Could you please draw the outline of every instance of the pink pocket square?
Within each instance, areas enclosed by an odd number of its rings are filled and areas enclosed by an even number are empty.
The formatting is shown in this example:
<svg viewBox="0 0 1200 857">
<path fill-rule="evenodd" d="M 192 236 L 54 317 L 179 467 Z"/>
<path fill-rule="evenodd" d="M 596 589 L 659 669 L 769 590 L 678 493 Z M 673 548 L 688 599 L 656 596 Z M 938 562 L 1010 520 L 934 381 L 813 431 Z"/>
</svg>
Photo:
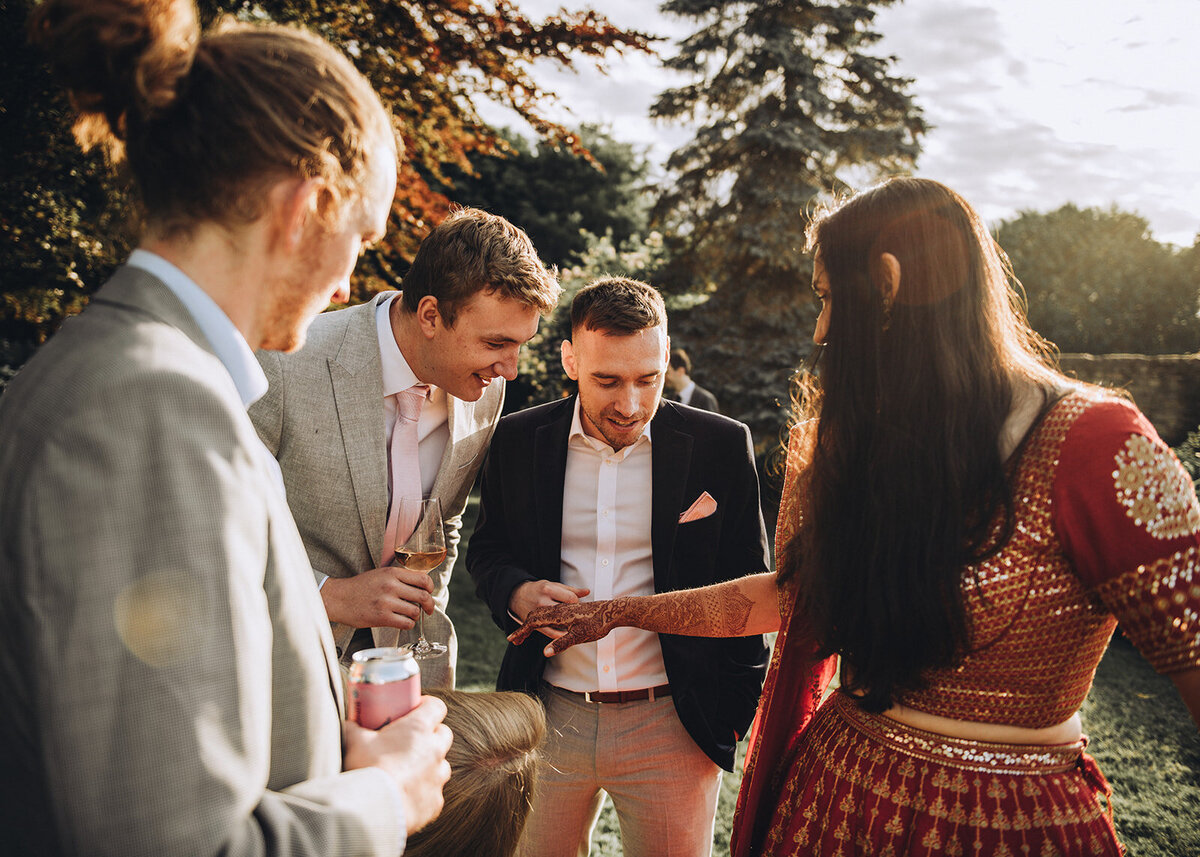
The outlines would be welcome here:
<svg viewBox="0 0 1200 857">
<path fill-rule="evenodd" d="M 698 520 L 712 515 L 717 510 L 717 504 L 714 498 L 705 490 L 696 500 L 689 509 L 682 513 L 679 518 L 680 524 Z"/>
</svg>

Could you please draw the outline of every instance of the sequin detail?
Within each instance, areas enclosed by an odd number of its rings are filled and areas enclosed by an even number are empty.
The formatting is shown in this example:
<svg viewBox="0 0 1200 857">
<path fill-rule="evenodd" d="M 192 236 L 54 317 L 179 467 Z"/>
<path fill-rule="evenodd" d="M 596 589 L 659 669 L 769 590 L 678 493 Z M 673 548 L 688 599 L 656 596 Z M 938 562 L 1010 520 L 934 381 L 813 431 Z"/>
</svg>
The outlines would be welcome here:
<svg viewBox="0 0 1200 857">
<path fill-rule="evenodd" d="M 1051 746 L 1025 746 L 975 743 L 939 736 L 861 711 L 843 694 L 837 693 L 821 708 L 790 760 L 762 851 L 765 857 L 951 855 L 1014 857 L 1018 855 L 1089 855 L 1115 857 L 1121 853 L 1104 802 L 1112 791 L 1083 749 L 1085 742 Z"/>
<path fill-rule="evenodd" d="M 1116 619 L 1091 598 L 1065 555 L 1053 524 L 1052 491 L 1060 450 L 1071 427 L 1096 399 L 1077 393 L 1064 398 L 1047 414 L 1027 445 L 1014 484 L 1015 528 L 1007 545 L 995 556 L 965 571 L 963 579 L 965 605 L 973 627 L 972 650 L 957 667 L 926 672 L 926 688 L 900 695 L 898 702 L 921 711 L 962 720 L 1037 728 L 1060 724 L 1078 710 L 1090 688 L 1096 668 L 1116 625 Z M 1002 522 L 993 523 L 997 533 Z"/>
<path fill-rule="evenodd" d="M 1115 470 L 1113 474 L 1118 501 L 1132 520 L 1154 538 L 1166 540 L 1200 533 L 1200 509 L 1192 500 L 1194 487 L 1168 449 L 1158 446 L 1145 436 L 1136 434 L 1130 436 L 1115 457 Z"/>
<path fill-rule="evenodd" d="M 863 711 L 844 693 L 836 693 L 828 703 L 836 706 L 839 715 L 870 739 L 920 759 L 937 762 L 963 771 L 988 772 L 999 769 L 1009 773 L 1032 774 L 1062 773 L 1075 767 L 1086 745 L 1086 740 L 1060 745 L 1020 745 L 992 743 L 954 738 L 922 730 L 881 715 L 872 715 Z"/>
<path fill-rule="evenodd" d="M 1150 664 L 1159 672 L 1166 673 L 1193 667 L 1200 661 L 1200 550 L 1193 547 L 1115 577 L 1097 587 L 1097 594 L 1121 620 L 1122 629 Z"/>
</svg>

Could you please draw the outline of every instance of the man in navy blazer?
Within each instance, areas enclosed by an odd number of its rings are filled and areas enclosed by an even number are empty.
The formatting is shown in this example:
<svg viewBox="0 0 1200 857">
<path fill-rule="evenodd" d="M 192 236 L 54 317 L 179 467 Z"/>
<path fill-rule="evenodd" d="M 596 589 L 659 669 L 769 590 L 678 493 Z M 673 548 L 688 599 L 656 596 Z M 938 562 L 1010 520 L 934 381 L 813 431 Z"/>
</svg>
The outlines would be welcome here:
<svg viewBox="0 0 1200 857">
<path fill-rule="evenodd" d="M 692 588 L 768 570 L 767 544 L 749 429 L 737 421 L 661 399 L 669 349 L 663 300 L 651 286 L 623 278 L 606 278 L 579 291 L 572 304 L 572 339 L 561 346 L 564 369 L 580 388 L 576 396 L 507 416 L 498 425 L 484 469 L 479 520 L 468 549 L 467 567 L 500 628 L 509 634 L 537 606 Z M 537 693 L 546 705 L 549 728 L 543 770 L 520 852 L 524 856 L 585 854 L 604 791 L 609 792 L 621 822 L 624 854 L 709 855 L 721 768 L 732 770 L 736 743 L 750 726 L 768 659 L 761 636 L 721 639 L 661 635 L 620 628 L 598 643 L 575 647 L 549 661 L 541 653 L 548 639 L 538 634 L 505 652 L 497 688 Z"/>
</svg>

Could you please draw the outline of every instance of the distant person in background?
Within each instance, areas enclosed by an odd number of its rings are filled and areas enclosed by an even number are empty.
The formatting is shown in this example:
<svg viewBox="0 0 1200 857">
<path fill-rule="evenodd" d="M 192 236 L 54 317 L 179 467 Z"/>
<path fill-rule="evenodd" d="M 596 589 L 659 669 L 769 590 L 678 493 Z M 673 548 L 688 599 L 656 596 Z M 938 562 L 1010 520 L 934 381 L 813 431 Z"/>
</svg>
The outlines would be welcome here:
<svg viewBox="0 0 1200 857">
<path fill-rule="evenodd" d="M 268 392 L 249 409 L 264 444 L 280 462 L 289 502 L 313 566 L 343 666 L 357 650 L 415 642 L 414 623 L 420 609 L 432 615 L 423 623 L 427 639 L 448 645 L 446 654 L 421 661 L 423 688 L 453 688 L 457 657 L 456 631 L 446 613 L 449 579 L 456 561 L 463 510 L 501 412 L 506 381 L 516 377 L 519 348 L 536 333 L 540 314 L 550 313 L 562 292 L 555 275 L 543 265 L 527 235 L 502 217 L 467 208 L 453 212 L 422 241 L 400 291 L 384 291 L 365 304 L 322 314 L 313 323 L 305 347 L 291 355 L 262 350 L 258 356 L 270 384 Z M 446 560 L 429 573 L 392 566 L 396 536 L 403 540 L 392 500 L 401 495 L 439 498 L 444 518 Z"/>
<path fill-rule="evenodd" d="M 310 320 L 332 300 L 345 300 L 360 245 L 383 237 L 396 186 L 397 146 L 391 122 L 377 95 L 348 59 L 314 34 L 291 27 L 232 24 L 201 34 L 192 0 L 51 0 L 34 8 L 29 26 L 80 113 L 77 138 L 127 162 L 145 208 L 138 249 L 12 380 L 0 401 L 0 851 L 11 854 L 164 857 L 168 855 L 395 855 L 441 808 L 450 742 L 442 701 L 426 698 L 414 711 L 376 732 L 343 722 L 343 697 L 327 623 L 274 461 L 257 437 L 245 408 L 267 389 L 252 349 L 293 350 L 302 344 Z"/>
<path fill-rule="evenodd" d="M 540 758 L 539 747 L 546 733 L 545 713 L 539 701 L 530 695 L 512 692 L 476 693 L 435 690 L 430 694 L 446 702 L 447 712 L 445 723 L 455 735 L 447 757 L 452 774 L 444 789 L 444 809 L 437 819 L 409 839 L 405 857 L 510 857 L 515 853 L 530 810 L 539 772 Z"/>
<path fill-rule="evenodd" d="M 712 393 L 696 384 L 691 378 L 692 363 L 686 351 L 680 347 L 670 351 L 669 364 L 666 374 L 666 386 L 670 393 L 669 398 L 682 404 L 713 412 L 719 412 L 717 400 Z"/>
</svg>

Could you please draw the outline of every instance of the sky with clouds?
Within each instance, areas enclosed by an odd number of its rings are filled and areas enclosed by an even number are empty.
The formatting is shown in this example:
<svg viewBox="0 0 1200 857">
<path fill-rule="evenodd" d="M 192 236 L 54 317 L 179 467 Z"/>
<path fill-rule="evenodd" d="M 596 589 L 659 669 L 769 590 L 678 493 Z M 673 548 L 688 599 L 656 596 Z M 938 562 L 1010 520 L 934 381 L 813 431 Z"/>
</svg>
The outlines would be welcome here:
<svg viewBox="0 0 1200 857">
<path fill-rule="evenodd" d="M 933 128 L 925 138 L 916 174 L 943 181 L 961 192 L 991 223 L 1024 210 L 1050 211 L 1065 203 L 1106 207 L 1113 204 L 1146 217 L 1157 240 L 1190 246 L 1200 229 L 1200 0 L 908 0 L 881 11 L 876 23 L 884 37 L 876 52 L 897 57 L 899 73 L 914 80 L 912 91 Z M 648 108 L 659 91 L 686 82 L 646 56 L 627 56 L 609 61 L 606 75 L 581 62 L 578 74 L 538 68 L 537 76 L 561 97 L 557 118 L 573 125 L 588 121 L 607 125 L 617 138 L 644 147 L 651 160 L 659 163 L 691 134 L 687 128 L 650 120 Z M 655 0 L 518 0 L 522 9 L 532 16 L 591 5 L 616 24 L 668 37 L 658 48 L 665 56 L 674 51 L 674 40 L 691 32 L 691 23 L 659 14 Z M 504 121 L 499 114 L 485 113 L 493 121 Z"/>
</svg>

